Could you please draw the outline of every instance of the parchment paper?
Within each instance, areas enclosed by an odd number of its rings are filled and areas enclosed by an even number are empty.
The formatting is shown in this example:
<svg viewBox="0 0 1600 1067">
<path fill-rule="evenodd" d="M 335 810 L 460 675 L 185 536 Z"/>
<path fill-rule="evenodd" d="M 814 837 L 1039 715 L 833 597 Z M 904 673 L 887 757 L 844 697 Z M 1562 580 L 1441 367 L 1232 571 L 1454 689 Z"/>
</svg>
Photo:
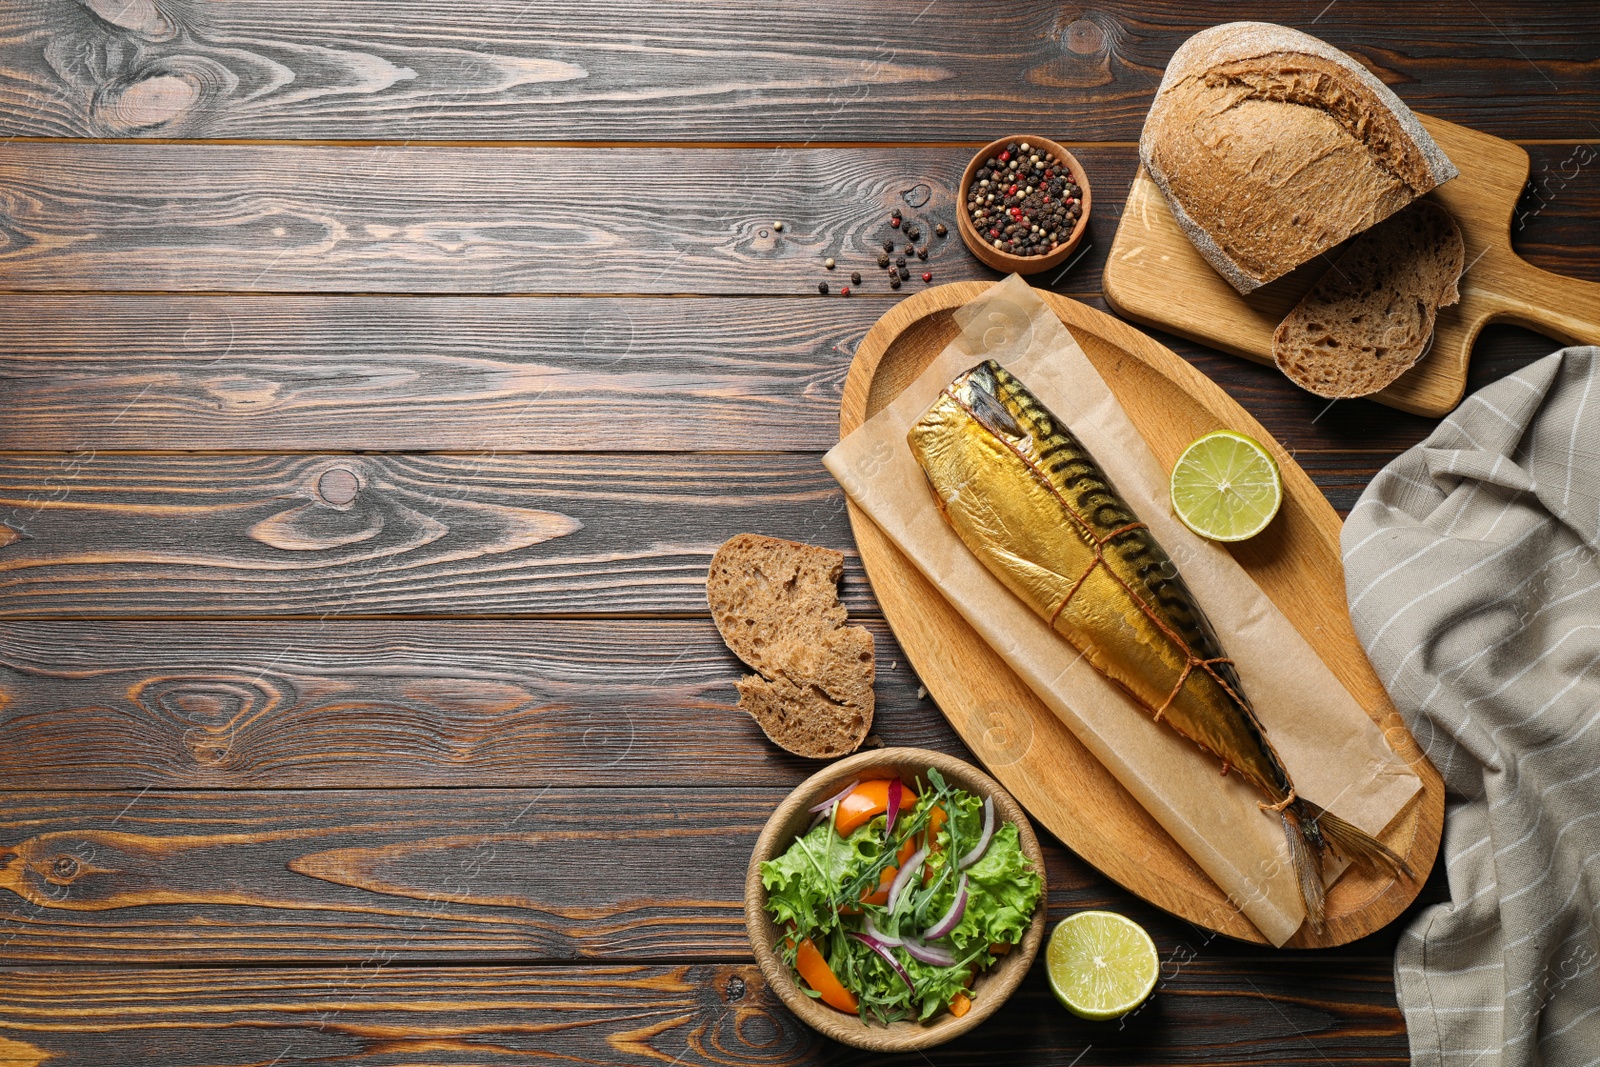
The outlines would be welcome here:
<svg viewBox="0 0 1600 1067">
<path fill-rule="evenodd" d="M 1171 512 L 1165 472 L 1066 327 L 1023 280 L 1013 274 L 955 313 L 962 332 L 897 399 L 830 450 L 823 462 L 844 488 L 980 634 L 1156 819 L 1274 945 L 1282 945 L 1303 923 L 1304 911 L 1278 819 L 1258 809 L 1263 796 L 1236 775 L 1221 776 L 1218 761 L 1163 724 L 1097 671 L 973 557 L 938 512 L 930 489 L 906 442 L 906 432 L 950 380 L 985 358 L 994 358 L 1015 374 L 1078 435 L 1171 556 L 1214 623 L 1265 728 L 1301 794 L 1374 835 L 1381 831 L 1420 788 L 1420 782 L 1387 746 L 1380 731 L 1302 637 L 1223 547 L 1191 533 Z M 1342 868 L 1329 861 L 1330 882 Z"/>
</svg>

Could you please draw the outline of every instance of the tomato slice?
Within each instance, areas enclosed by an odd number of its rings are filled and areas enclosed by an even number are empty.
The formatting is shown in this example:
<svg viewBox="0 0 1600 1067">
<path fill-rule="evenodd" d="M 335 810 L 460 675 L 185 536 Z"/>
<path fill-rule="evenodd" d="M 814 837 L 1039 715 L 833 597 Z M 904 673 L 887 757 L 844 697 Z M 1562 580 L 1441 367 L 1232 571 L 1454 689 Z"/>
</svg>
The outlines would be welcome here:
<svg viewBox="0 0 1600 1067">
<path fill-rule="evenodd" d="M 827 962 L 811 940 L 807 938 L 801 941 L 797 950 L 796 967 L 803 981 L 820 995 L 822 1001 L 835 1009 L 853 1014 L 859 1011 L 858 998 L 844 987 L 831 970 Z"/>
<path fill-rule="evenodd" d="M 890 779 L 863 781 L 838 802 L 835 823 L 836 830 L 841 837 L 846 837 L 875 816 L 887 812 Z"/>
</svg>

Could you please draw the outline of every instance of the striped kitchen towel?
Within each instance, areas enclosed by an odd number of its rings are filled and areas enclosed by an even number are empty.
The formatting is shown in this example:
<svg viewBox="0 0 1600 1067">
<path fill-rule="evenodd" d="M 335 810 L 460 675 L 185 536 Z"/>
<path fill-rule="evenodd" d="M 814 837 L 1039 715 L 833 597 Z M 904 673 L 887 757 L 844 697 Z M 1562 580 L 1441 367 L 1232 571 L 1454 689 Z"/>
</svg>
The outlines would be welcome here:
<svg viewBox="0 0 1600 1067">
<path fill-rule="evenodd" d="M 1469 1067 L 1600 1064 L 1600 584 L 1600 347 L 1574 347 L 1555 353 L 1477 392 L 1424 441 L 1385 467 L 1363 494 L 1344 527 L 1342 543 L 1351 615 L 1373 666 L 1448 788 L 1442 858 L 1448 875 L 1449 901 L 1422 910 L 1398 942 L 1394 975 L 1416 1066 Z"/>
</svg>

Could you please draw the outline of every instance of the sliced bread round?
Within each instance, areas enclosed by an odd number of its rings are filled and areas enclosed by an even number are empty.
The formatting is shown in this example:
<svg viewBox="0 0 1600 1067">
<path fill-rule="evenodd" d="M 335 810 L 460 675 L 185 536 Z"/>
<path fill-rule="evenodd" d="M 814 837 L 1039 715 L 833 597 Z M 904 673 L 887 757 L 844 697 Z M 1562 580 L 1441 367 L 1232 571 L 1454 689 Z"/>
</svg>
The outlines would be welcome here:
<svg viewBox="0 0 1600 1067">
<path fill-rule="evenodd" d="M 795 754 L 811 758 L 832 758 L 854 751 L 867 736 L 874 716 L 874 637 L 863 627 L 846 625 L 847 611 L 838 599 L 837 584 L 843 572 L 843 555 L 836 551 L 753 534 L 739 534 L 727 541 L 714 555 L 707 578 L 707 597 L 714 621 L 730 650 L 759 673 L 739 680 L 740 703 L 773 742 Z"/>
<path fill-rule="evenodd" d="M 1459 300 L 1458 282 L 1466 255 L 1460 229 L 1447 210 L 1429 200 L 1416 202 L 1358 236 L 1280 324 L 1273 336 L 1274 363 L 1296 384 L 1324 398 L 1348 398 L 1368 395 L 1385 388 L 1418 362 L 1432 337 L 1438 308 Z"/>
<path fill-rule="evenodd" d="M 1194 35 L 1173 54 L 1155 97 L 1140 140 L 1141 161 L 1197 249 L 1239 292 L 1248 293 L 1374 224 L 1458 173 L 1452 164 L 1397 96 L 1350 56 L 1307 33 L 1268 23 L 1240 22 L 1216 26 Z"/>
</svg>

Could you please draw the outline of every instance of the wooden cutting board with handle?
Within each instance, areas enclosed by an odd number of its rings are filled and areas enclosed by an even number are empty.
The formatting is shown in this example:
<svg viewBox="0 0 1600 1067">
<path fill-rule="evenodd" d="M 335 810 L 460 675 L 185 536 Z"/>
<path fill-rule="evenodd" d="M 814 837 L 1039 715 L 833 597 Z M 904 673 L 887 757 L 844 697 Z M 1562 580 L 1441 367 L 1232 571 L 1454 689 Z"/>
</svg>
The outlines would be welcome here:
<svg viewBox="0 0 1600 1067">
<path fill-rule="evenodd" d="M 1431 348 L 1414 368 L 1372 398 L 1400 410 L 1431 417 L 1446 415 L 1463 397 L 1472 345 L 1483 325 L 1500 320 L 1533 329 L 1566 344 L 1600 344 L 1600 284 L 1573 279 L 1532 267 L 1511 249 L 1511 229 L 1515 208 L 1530 173 L 1529 155 L 1514 143 L 1421 114 L 1418 118 L 1461 172 L 1459 176 L 1428 195 L 1450 211 L 1463 231 L 1467 267 L 1460 285 L 1461 301 L 1440 311 Z M 1134 178 L 1104 272 L 1103 289 L 1109 305 L 1126 317 L 1259 362 L 1271 364 L 1271 337 L 1277 325 L 1330 264 L 1333 252 L 1246 296 L 1239 295 L 1201 256 L 1177 224 L 1157 186 L 1141 168 Z"/>
</svg>

